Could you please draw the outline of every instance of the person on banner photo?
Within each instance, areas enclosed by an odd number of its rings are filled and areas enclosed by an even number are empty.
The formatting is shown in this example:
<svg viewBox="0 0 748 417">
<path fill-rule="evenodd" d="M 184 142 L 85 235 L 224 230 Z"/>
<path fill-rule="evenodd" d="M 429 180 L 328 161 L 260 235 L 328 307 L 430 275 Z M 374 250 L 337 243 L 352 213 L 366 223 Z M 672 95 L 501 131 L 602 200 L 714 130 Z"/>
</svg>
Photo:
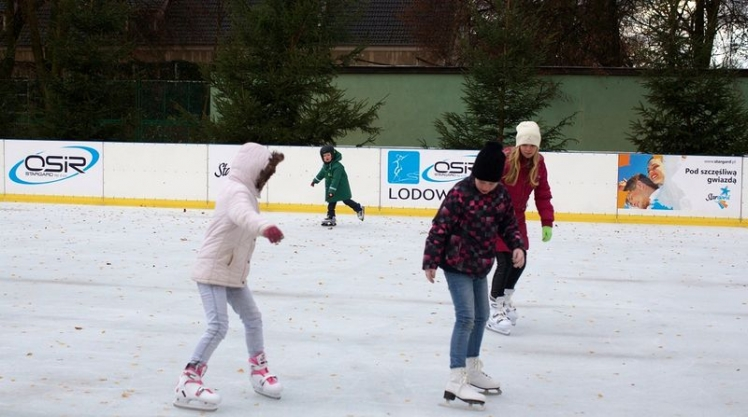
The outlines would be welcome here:
<svg viewBox="0 0 748 417">
<path fill-rule="evenodd" d="M 320 154 L 323 164 L 321 169 L 311 183 L 312 188 L 324 179 L 325 183 L 325 199 L 328 204 L 326 217 L 321 224 L 329 227 L 336 226 L 336 204 L 341 201 L 355 212 L 359 220 L 363 221 L 365 216 L 365 208 L 360 204 L 353 200 L 350 186 L 345 168 L 341 161 L 343 155 L 330 145 L 326 145 L 320 148 Z"/>
<path fill-rule="evenodd" d="M 672 208 L 661 205 L 657 202 L 658 186 L 650 178 L 643 174 L 636 174 L 627 180 L 623 186 L 623 191 L 627 192 L 626 199 L 626 208 L 650 209 L 667 210 L 671 210 Z"/>
<path fill-rule="evenodd" d="M 667 158 L 667 163 L 662 155 L 654 155 L 648 160 L 647 167 L 647 176 L 653 183 L 657 185 L 658 189 L 651 202 L 650 207 L 654 209 L 660 207 L 673 210 L 684 210 L 691 209 L 691 204 L 684 191 L 678 185 L 674 178 L 686 157 L 671 156 Z"/>
<path fill-rule="evenodd" d="M 214 213 L 197 256 L 197 261 L 192 273 L 192 278 L 196 283 L 202 301 L 207 327 L 180 376 L 175 391 L 174 405 L 178 407 L 212 411 L 218 408 L 222 397 L 215 390 L 204 386 L 203 381 L 210 358 L 229 330 L 228 304 L 238 314 L 243 324 L 250 371 L 249 378 L 256 393 L 277 399 L 281 397 L 282 386 L 277 377 L 269 372 L 265 352 L 262 317 L 251 291 L 246 284 L 257 237 L 263 236 L 275 245 L 285 237 L 278 227 L 260 215 L 258 199 L 265 184 L 276 171 L 276 166 L 285 159 L 283 153 L 271 152 L 264 146 L 254 143 L 246 143 L 240 147 L 232 162 L 227 184 L 217 196 Z"/>
<path fill-rule="evenodd" d="M 619 194 L 619 207 L 627 209 L 675 210 L 687 210 L 692 209 L 692 203 L 680 185 L 684 177 L 681 169 L 686 156 L 669 156 L 645 154 L 626 155 L 623 164 L 619 155 L 619 182 L 618 186 Z M 642 195 L 646 195 L 647 199 L 642 200 Z"/>
<path fill-rule="evenodd" d="M 548 182 L 548 174 L 544 159 L 540 153 L 541 135 L 539 126 L 533 121 L 522 121 L 516 128 L 516 146 L 505 148 L 504 153 L 507 157 L 503 169 L 502 183 L 510 194 L 526 252 L 530 248 L 525 214 L 530 196 L 533 193 L 536 208 L 540 217 L 542 230 L 542 242 L 549 242 L 552 237 L 554 214 L 551 189 Z M 486 325 L 488 329 L 509 336 L 519 317 L 513 301 L 516 286 L 526 266 L 526 262 L 519 267 L 513 265 L 511 251 L 500 238 L 497 247 L 497 263 L 491 284 L 490 297 L 491 316 Z"/>
<path fill-rule="evenodd" d="M 509 193 L 500 183 L 504 157 L 500 143 L 491 141 L 475 157 L 471 175 L 461 180 L 450 189 L 443 200 L 434 218 L 426 239 L 422 265 L 427 281 L 434 283 L 437 267 L 443 270 L 454 307 L 455 317 L 449 352 L 450 378 L 443 393 L 448 405 L 457 398 L 471 405 L 475 404 L 481 406 L 485 403 L 485 396 L 471 387 L 490 393 L 501 394 L 500 384 L 485 373 L 479 356 L 486 323 L 489 317 L 487 286 L 487 275 L 491 270 L 496 253 L 497 240 L 503 239 L 511 250 L 512 267 L 522 268 L 524 261 L 523 244 Z"/>
</svg>

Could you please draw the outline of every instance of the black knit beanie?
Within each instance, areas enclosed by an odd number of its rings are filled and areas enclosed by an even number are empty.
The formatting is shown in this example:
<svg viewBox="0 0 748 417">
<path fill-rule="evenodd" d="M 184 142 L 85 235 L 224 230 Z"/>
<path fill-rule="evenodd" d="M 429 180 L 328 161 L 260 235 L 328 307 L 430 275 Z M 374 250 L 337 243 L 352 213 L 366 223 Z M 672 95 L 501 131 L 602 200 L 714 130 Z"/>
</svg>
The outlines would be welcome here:
<svg viewBox="0 0 748 417">
<path fill-rule="evenodd" d="M 506 158 L 502 150 L 502 146 L 497 141 L 490 141 L 485 144 L 484 148 L 480 151 L 475 159 L 472 169 L 472 175 L 477 179 L 489 182 L 499 182 L 503 173 L 504 164 Z"/>
</svg>

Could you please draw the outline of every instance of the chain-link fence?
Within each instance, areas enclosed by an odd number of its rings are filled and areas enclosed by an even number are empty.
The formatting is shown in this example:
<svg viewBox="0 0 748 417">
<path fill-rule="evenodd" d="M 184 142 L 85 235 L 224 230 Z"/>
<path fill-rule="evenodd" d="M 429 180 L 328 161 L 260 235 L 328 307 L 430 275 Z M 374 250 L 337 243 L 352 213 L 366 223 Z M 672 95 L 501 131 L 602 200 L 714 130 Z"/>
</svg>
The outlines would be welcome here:
<svg viewBox="0 0 748 417">
<path fill-rule="evenodd" d="M 47 99 L 36 80 L 0 80 L 0 138 L 36 138 L 108 140 L 139 142 L 198 142 L 205 141 L 201 136 L 203 120 L 210 116 L 210 88 L 208 83 L 197 81 L 166 81 L 156 80 L 134 81 L 107 81 L 102 97 L 94 97 L 90 94 L 66 91 L 66 95 L 58 95 L 56 100 Z M 70 125 L 82 119 L 91 127 L 85 129 Z M 109 96 L 108 91 L 117 93 Z"/>
</svg>

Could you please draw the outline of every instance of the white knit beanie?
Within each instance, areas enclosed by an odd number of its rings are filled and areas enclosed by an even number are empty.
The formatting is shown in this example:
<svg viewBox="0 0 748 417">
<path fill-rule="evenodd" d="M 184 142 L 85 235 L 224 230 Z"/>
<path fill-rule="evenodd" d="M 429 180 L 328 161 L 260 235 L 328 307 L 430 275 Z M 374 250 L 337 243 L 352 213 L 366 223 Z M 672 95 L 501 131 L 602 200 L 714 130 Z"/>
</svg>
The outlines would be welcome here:
<svg viewBox="0 0 748 417">
<path fill-rule="evenodd" d="M 539 127 L 536 122 L 530 121 L 523 121 L 517 125 L 516 146 L 519 146 L 524 144 L 533 145 L 539 148 L 541 143 L 541 136 Z"/>
</svg>

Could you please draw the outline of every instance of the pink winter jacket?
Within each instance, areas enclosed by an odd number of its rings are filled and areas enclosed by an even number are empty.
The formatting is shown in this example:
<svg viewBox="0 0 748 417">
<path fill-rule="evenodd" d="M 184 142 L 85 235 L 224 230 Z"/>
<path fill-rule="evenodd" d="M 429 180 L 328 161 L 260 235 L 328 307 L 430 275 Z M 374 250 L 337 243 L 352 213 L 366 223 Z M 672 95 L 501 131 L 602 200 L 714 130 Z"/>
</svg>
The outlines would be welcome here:
<svg viewBox="0 0 748 417">
<path fill-rule="evenodd" d="M 539 154 L 538 183 L 537 187 L 533 189 L 529 182 L 529 167 L 527 161 L 521 164 L 521 168 L 515 185 L 508 185 L 502 179 L 502 184 L 506 187 L 511 197 L 517 219 L 524 244 L 525 250 L 529 249 L 529 244 L 525 213 L 530 195 L 534 191 L 534 195 L 535 205 L 541 220 L 541 226 L 552 226 L 554 219 L 554 209 L 551 203 L 552 196 L 548 180 L 548 175 L 543 156 Z M 509 146 L 503 150 L 507 157 L 507 162 L 504 167 L 503 175 L 507 174 L 509 167 L 509 163 L 508 156 L 513 148 Z M 511 252 L 503 241 L 499 239 L 497 243 L 497 251 L 502 252 Z"/>
<path fill-rule="evenodd" d="M 200 283 L 240 288 L 246 285 L 252 256 L 257 238 L 272 224 L 260 215 L 258 200 L 260 193 L 255 186 L 256 180 L 262 170 L 267 166 L 272 153 L 265 147 L 254 142 L 242 145 L 231 164 L 227 184 L 217 197 L 214 214 L 197 256 L 197 261 L 192 273 L 192 279 Z"/>
</svg>

